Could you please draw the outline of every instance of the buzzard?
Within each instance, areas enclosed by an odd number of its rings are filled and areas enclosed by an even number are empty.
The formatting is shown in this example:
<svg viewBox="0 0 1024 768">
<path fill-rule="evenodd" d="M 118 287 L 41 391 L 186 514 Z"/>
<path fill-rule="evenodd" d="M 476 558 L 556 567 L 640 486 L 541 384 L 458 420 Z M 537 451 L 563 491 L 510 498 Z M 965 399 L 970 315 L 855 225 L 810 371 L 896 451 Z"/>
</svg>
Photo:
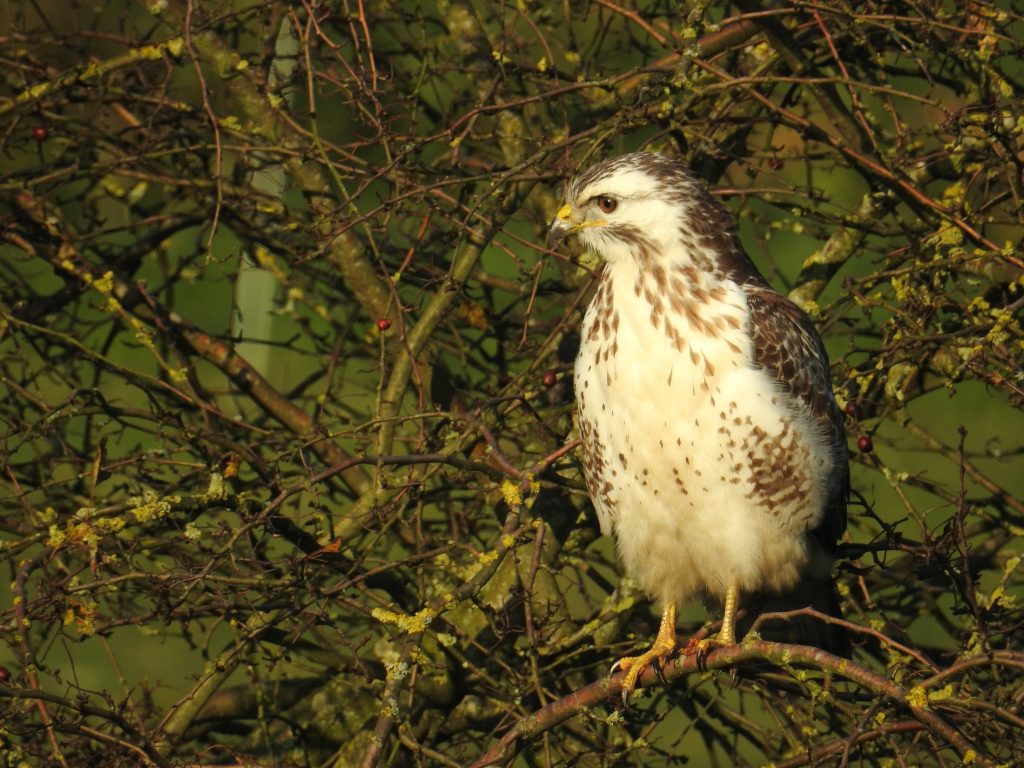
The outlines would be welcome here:
<svg viewBox="0 0 1024 768">
<path fill-rule="evenodd" d="M 740 595 L 782 595 L 781 607 L 814 607 L 838 614 L 829 553 L 845 529 L 849 474 L 842 415 L 831 392 L 827 354 L 811 320 L 795 305 L 770 287 L 741 247 L 728 214 L 681 162 L 662 155 L 641 152 L 610 158 L 591 167 L 568 183 L 567 201 L 551 224 L 554 240 L 573 234 L 605 261 L 599 283 L 584 318 L 574 378 L 585 479 L 603 531 L 614 536 L 622 566 L 663 608 L 660 630 L 650 651 L 617 662 L 627 672 L 622 691 L 627 696 L 646 667 L 665 662 L 676 649 L 676 604 L 701 594 L 724 603 L 724 617 L 715 644 L 734 645 Z M 821 636 L 797 639 L 837 649 L 824 630 Z"/>
</svg>

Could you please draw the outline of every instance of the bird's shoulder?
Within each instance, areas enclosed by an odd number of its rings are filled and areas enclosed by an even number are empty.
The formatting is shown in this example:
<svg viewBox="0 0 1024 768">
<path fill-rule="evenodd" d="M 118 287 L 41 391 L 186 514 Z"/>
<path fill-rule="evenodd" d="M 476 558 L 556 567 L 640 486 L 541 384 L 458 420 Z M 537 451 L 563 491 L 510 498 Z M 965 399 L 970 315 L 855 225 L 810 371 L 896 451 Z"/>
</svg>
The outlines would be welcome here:
<svg viewBox="0 0 1024 768">
<path fill-rule="evenodd" d="M 743 289 L 746 296 L 749 315 L 749 330 L 753 343 L 753 361 L 756 366 L 770 373 L 789 394 L 799 399 L 804 405 L 817 414 L 825 415 L 832 400 L 828 356 L 820 336 L 810 317 L 788 298 L 761 284 L 745 284 Z"/>
</svg>

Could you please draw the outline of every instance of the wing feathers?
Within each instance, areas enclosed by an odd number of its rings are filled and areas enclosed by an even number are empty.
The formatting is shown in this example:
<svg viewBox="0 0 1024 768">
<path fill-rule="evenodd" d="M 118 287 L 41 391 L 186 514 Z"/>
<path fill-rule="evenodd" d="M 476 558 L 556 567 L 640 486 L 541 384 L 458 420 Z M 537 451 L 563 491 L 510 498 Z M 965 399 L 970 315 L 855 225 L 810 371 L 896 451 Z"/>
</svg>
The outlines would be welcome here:
<svg viewBox="0 0 1024 768">
<path fill-rule="evenodd" d="M 834 467 L 830 481 L 824 518 L 816 532 L 823 545 L 831 549 L 846 528 L 846 510 L 849 493 L 849 467 L 843 416 L 832 394 L 828 357 L 820 337 L 809 317 L 788 299 L 761 285 L 748 284 L 743 286 L 747 295 L 755 364 L 772 375 L 787 393 L 802 403 L 829 438 Z"/>
</svg>

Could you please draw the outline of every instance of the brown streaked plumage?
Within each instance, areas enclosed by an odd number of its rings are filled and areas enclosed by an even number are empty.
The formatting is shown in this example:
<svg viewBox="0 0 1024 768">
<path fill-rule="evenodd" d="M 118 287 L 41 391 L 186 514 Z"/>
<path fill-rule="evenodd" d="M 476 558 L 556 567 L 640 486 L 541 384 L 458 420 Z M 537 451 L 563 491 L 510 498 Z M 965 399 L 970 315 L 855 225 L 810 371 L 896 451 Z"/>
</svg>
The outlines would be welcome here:
<svg viewBox="0 0 1024 768">
<path fill-rule="evenodd" d="M 618 663 L 627 673 L 623 691 L 631 691 L 644 667 L 668 657 L 675 647 L 675 606 L 700 593 L 721 600 L 726 608 L 718 643 L 734 643 L 737 606 L 742 595 L 796 595 L 793 599 L 833 613 L 839 610 L 829 575 L 829 553 L 845 528 L 849 477 L 842 416 L 831 392 L 828 359 L 819 336 L 809 318 L 789 300 L 772 290 L 742 249 L 727 213 L 681 163 L 658 154 L 632 153 L 597 163 L 569 182 L 566 203 L 551 226 L 554 236 L 574 235 L 606 261 L 597 291 L 586 313 L 575 375 L 584 475 L 604 532 L 614 535 L 625 570 L 664 605 L 662 625 L 652 650 Z M 797 638 L 843 652 L 844 639 L 826 630 Z"/>
</svg>

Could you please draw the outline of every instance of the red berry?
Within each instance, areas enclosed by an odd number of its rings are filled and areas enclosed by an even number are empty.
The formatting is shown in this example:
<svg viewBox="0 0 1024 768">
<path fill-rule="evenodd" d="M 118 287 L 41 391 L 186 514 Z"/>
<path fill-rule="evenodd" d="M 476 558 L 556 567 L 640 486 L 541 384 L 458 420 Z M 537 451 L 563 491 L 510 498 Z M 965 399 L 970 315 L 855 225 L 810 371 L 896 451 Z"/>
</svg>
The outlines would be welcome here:
<svg viewBox="0 0 1024 768">
<path fill-rule="evenodd" d="M 376 324 L 378 328 L 381 332 L 387 331 L 391 326 L 391 320 L 387 318 L 378 319 Z"/>
<path fill-rule="evenodd" d="M 40 143 L 46 140 L 49 134 L 47 126 L 41 125 L 37 125 L 32 130 L 32 138 Z"/>
<path fill-rule="evenodd" d="M 771 170 L 776 171 L 780 169 L 783 166 L 784 162 L 781 158 L 771 158 L 768 163 Z"/>
<path fill-rule="evenodd" d="M 6 666 L 0 666 L 0 683 L 5 683 L 9 681 L 11 676 L 10 672 Z"/>
<path fill-rule="evenodd" d="M 848 401 L 844 408 L 846 415 L 852 418 L 856 418 L 857 412 L 856 404 L 852 401 Z"/>
<path fill-rule="evenodd" d="M 545 371 L 542 377 L 542 382 L 544 387 L 549 388 L 553 387 L 557 382 L 557 376 L 554 370 L 549 370 Z"/>
<path fill-rule="evenodd" d="M 857 442 L 858 448 L 861 452 L 868 453 L 873 450 L 873 442 L 870 436 L 865 435 L 860 437 L 859 437 Z"/>
</svg>

